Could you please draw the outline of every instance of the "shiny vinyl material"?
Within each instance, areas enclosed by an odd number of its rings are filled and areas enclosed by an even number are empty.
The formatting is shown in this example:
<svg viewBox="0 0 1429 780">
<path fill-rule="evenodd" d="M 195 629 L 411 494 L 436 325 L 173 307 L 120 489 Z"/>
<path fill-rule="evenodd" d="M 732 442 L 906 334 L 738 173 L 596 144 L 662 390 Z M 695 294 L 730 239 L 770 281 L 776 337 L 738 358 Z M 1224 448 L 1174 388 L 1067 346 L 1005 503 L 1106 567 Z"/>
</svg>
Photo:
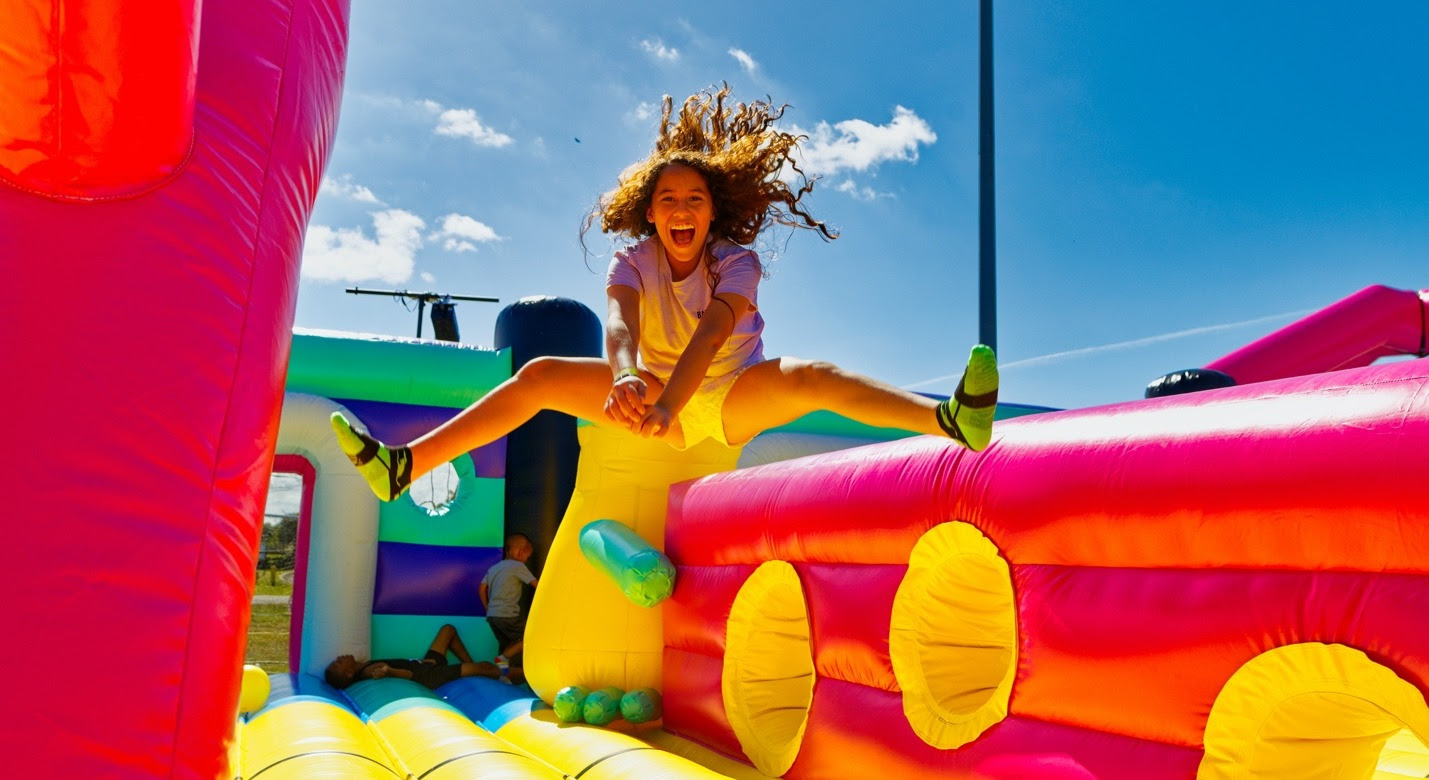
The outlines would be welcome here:
<svg viewBox="0 0 1429 780">
<path fill-rule="evenodd" d="M 345 56 L 347 4 L 344 0 L 254 0 L 144 3 L 21 0 L 0 10 L 0 49 L 9 53 L 0 95 L 0 249 L 10 277 L 0 296 L 0 330 L 7 373 L 0 400 L 9 413 L 7 440 L 26 443 L 24 487 L 11 498 L 11 541 L 27 554 L 0 574 L 4 592 L 45 594 L 8 607 L 5 632 L 45 641 L 5 643 L 0 660 L 9 669 L 51 665 L 55 648 L 99 646 L 106 661 L 73 676 L 18 675 L 5 696 L 26 706 L 3 716 L 7 744 L 22 745 L 5 769 L 16 777 L 148 776 L 210 779 L 225 772 L 234 725 L 264 496 L 274 449 L 295 304 L 302 237 L 335 130 Z M 70 316 L 51 317 L 57 296 Z M 55 127 L 55 116 L 87 119 Z"/>
<path fill-rule="evenodd" d="M 756 567 L 783 560 L 797 573 L 807 602 L 817 680 L 802 744 L 787 777 L 832 778 L 879 773 L 900 776 L 1161 778 L 1369 776 L 1424 756 L 1401 746 L 1429 737 L 1429 625 L 1416 618 L 1429 608 L 1429 495 L 1425 480 L 1429 434 L 1429 366 L 1421 359 L 999 423 L 993 446 L 977 454 L 925 436 L 718 474 L 672 487 L 666 546 L 682 583 L 666 606 L 666 728 L 727 752 L 744 750 L 718 698 L 737 595 Z M 921 544 L 950 525 L 973 529 L 989 548 L 937 553 L 933 567 L 917 562 Z M 1004 683 L 1011 691 L 1001 714 L 986 707 Z M 797 665 L 766 672 L 770 679 L 798 673 Z M 907 669 L 926 673 L 913 688 Z M 949 727 L 974 731 L 946 738 Z"/>
</svg>

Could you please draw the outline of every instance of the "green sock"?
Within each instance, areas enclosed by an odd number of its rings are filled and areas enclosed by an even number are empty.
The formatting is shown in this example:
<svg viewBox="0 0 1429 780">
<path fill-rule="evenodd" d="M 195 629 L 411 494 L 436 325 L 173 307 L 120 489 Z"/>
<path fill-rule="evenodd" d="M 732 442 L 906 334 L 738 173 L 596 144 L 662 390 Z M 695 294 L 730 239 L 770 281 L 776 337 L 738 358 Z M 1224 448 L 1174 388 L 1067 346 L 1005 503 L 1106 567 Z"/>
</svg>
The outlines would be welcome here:
<svg viewBox="0 0 1429 780">
<path fill-rule="evenodd" d="M 972 348 L 964 374 L 953 396 L 939 404 L 936 411 L 938 423 L 948 435 L 975 451 L 983 450 L 990 444 L 999 383 L 999 378 L 995 355 L 990 347 L 979 344 Z"/>
<path fill-rule="evenodd" d="M 341 412 L 333 412 L 330 421 L 340 447 L 367 482 L 375 494 L 383 501 L 390 501 L 398 497 L 410 486 L 412 464 L 410 450 L 406 447 L 390 448 L 365 433 L 355 430 Z"/>
</svg>

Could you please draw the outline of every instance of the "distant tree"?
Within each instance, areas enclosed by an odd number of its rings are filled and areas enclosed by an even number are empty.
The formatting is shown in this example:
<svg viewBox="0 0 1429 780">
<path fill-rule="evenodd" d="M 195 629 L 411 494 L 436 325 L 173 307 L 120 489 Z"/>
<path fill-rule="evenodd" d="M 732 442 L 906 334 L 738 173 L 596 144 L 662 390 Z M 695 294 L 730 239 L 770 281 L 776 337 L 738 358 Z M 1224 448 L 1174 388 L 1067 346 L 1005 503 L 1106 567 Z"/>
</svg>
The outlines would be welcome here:
<svg viewBox="0 0 1429 780">
<path fill-rule="evenodd" d="M 297 518 L 283 517 L 274 522 L 264 522 L 262 534 L 262 545 L 260 557 L 260 568 L 291 570 L 295 558 L 298 523 Z"/>
<path fill-rule="evenodd" d="M 275 525 L 276 531 L 276 539 L 279 546 L 285 548 L 296 548 L 298 528 L 298 519 L 291 517 L 284 517 Z"/>
</svg>

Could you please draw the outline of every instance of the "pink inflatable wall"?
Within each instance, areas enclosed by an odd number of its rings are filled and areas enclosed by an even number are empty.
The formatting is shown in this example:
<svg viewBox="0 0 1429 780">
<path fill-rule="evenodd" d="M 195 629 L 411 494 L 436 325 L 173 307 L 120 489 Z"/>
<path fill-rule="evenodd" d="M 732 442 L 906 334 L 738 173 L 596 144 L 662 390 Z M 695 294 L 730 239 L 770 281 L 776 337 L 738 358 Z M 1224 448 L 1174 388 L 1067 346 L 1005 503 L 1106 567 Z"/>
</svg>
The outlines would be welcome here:
<svg viewBox="0 0 1429 780">
<path fill-rule="evenodd" d="M 0 10 L 0 244 L 8 278 L 0 293 L 0 341 L 5 367 L 6 508 L 11 560 L 0 571 L 0 590 L 12 600 L 5 611 L 0 666 L 7 670 L 0 732 L 7 747 L 5 775 L 17 777 L 218 777 L 234 721 L 263 499 L 270 469 L 293 318 L 302 238 L 334 133 L 343 76 L 348 8 L 345 0 L 209 0 L 127 3 L 120 0 L 20 0 Z"/>
<path fill-rule="evenodd" d="M 1380 358 L 1397 355 L 1429 356 L 1429 290 L 1407 291 L 1374 284 L 1208 364 L 1207 368 L 1226 373 L 1242 384 L 1370 365 Z"/>
<path fill-rule="evenodd" d="M 1281 648 L 1339 645 L 1362 652 L 1416 690 L 1413 717 L 1422 718 L 1429 673 L 1429 513 L 1424 454 L 1429 443 L 1429 362 L 1418 360 L 1002 422 L 993 446 L 976 455 L 933 437 L 918 437 L 719 474 L 672 487 L 665 549 L 678 568 L 679 584 L 665 608 L 665 728 L 737 757 L 751 750 L 731 719 L 730 656 L 738 600 L 748 597 L 756 568 L 785 561 L 807 603 L 807 650 L 814 679 L 810 701 L 761 698 L 762 710 L 804 708 L 802 731 L 789 740 L 790 778 L 886 777 L 1069 778 L 1191 778 L 1213 757 L 1247 745 L 1269 755 L 1274 730 L 1237 732 L 1219 742 L 1208 736 L 1208 716 L 1234 702 L 1232 677 Z M 909 667 L 899 670 L 899 603 L 918 603 L 909 558 L 938 530 L 963 523 L 985 536 L 1006 574 L 958 581 L 970 553 L 946 553 L 914 626 L 931 623 L 1002 590 L 1010 607 L 1005 616 L 993 609 L 927 638 Z M 1317 767 L 1257 774 L 1244 764 L 1233 769 L 1238 777 L 1368 777 L 1374 767 L 1345 758 L 1369 720 L 1338 704 L 1297 724 L 1305 735 L 1279 740 Z M 948 721 L 972 720 L 972 701 L 990 700 L 1006 665 L 1008 704 L 955 746 L 934 747 L 909 724 L 925 693 L 908 687 L 921 676 L 958 694 L 943 703 Z M 1006 646 L 981 647 L 966 638 L 975 626 L 1005 619 Z M 1274 704 L 1312 700 L 1267 683 L 1246 698 Z M 795 633 L 798 611 L 768 618 L 762 630 Z M 759 668 L 761 680 L 782 680 L 809 672 L 792 665 Z M 971 671 L 990 649 L 1006 649 L 987 677 Z M 1311 687 L 1336 670 L 1305 668 L 1292 675 Z"/>
</svg>

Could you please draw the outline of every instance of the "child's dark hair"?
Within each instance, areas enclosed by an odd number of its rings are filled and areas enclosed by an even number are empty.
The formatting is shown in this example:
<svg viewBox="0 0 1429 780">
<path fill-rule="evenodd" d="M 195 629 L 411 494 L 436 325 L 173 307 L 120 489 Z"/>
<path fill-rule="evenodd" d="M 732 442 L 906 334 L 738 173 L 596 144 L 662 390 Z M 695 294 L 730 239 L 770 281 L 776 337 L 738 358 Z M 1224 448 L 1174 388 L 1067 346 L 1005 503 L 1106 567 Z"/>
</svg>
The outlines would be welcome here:
<svg viewBox="0 0 1429 780">
<path fill-rule="evenodd" d="M 623 171 L 615 188 L 602 196 L 583 224 L 582 237 L 598 219 L 602 232 L 620 234 L 637 240 L 655 234 L 654 227 L 646 218 L 656 180 L 667 165 L 678 163 L 700 172 L 709 187 L 715 210 L 709 233 L 744 246 L 753 243 L 763 228 L 772 223 L 818 231 L 827 240 L 837 239 L 837 233 L 809 214 L 799 201 L 812 190 L 817 177 L 807 177 L 791 155 L 804 138 L 772 128 L 788 106 L 773 107 L 769 100 L 725 105 L 731 90 L 726 83 L 718 91 L 705 90 L 686 99 L 676 115 L 672 98 L 666 94 L 657 140 L 650 156 Z M 796 191 L 778 176 L 787 165 L 802 181 Z"/>
<path fill-rule="evenodd" d="M 331 686 L 340 690 L 346 688 L 354 682 L 355 675 L 349 676 L 343 674 L 338 668 L 338 661 L 334 659 L 325 670 L 324 676 L 327 683 Z"/>
</svg>

